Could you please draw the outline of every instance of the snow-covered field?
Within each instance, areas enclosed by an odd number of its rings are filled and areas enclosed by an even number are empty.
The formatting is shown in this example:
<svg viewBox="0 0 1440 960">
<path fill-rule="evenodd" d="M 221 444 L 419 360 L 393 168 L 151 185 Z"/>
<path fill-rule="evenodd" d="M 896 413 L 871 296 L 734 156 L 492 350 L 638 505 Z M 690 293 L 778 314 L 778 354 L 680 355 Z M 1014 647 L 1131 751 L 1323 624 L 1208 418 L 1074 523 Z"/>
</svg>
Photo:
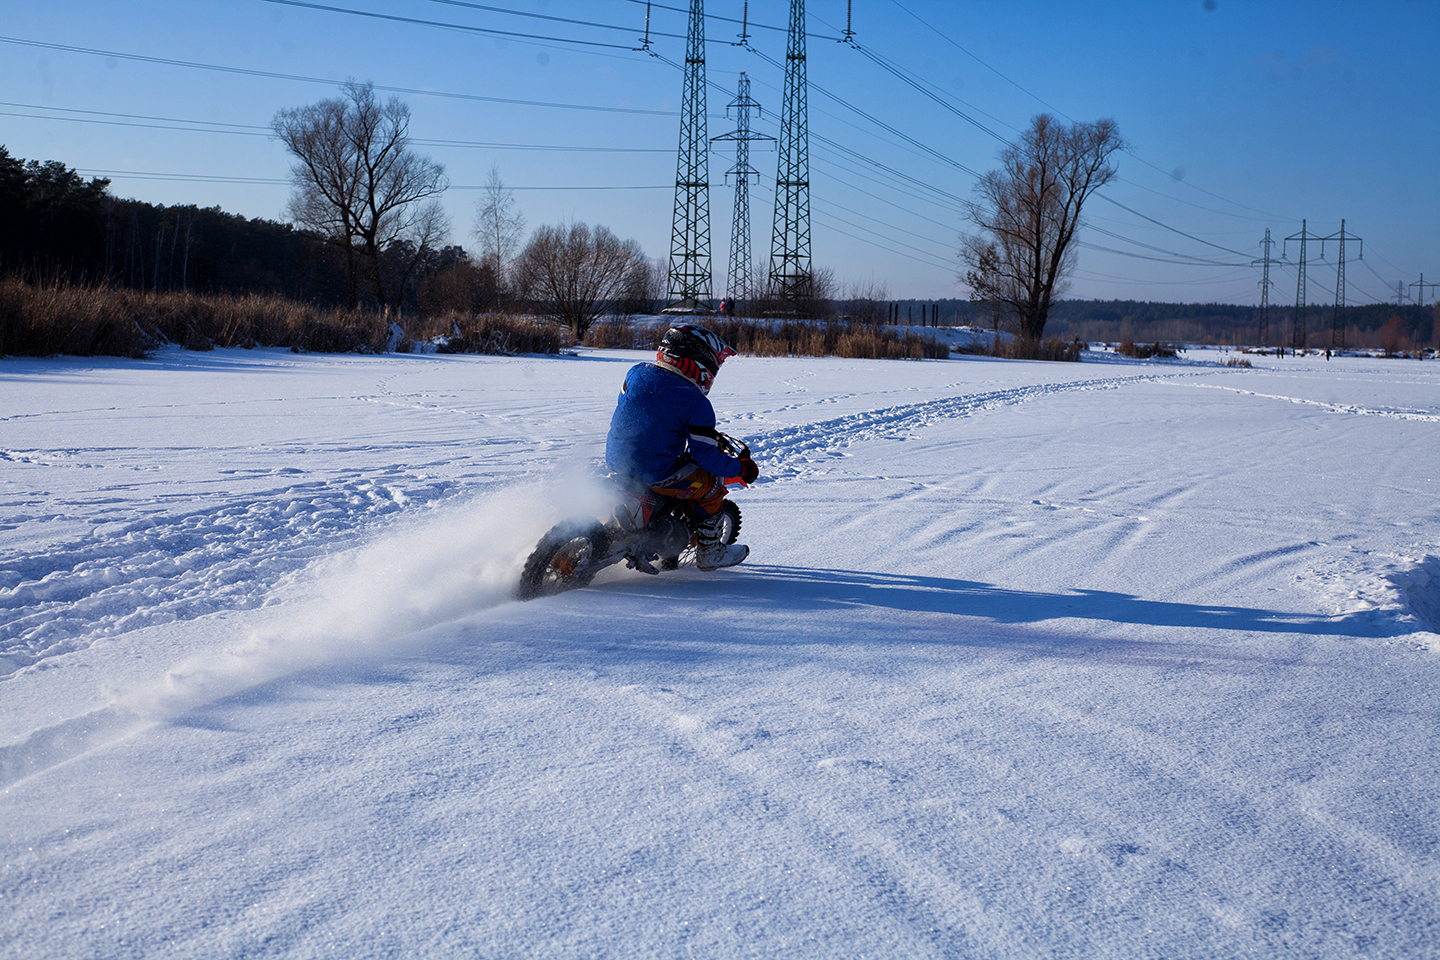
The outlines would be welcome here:
<svg viewBox="0 0 1440 960">
<path fill-rule="evenodd" d="M 581 466 L 599 453 L 620 378 L 639 353 L 606 350 L 558 359 L 170 351 L 148 361 L 0 360 L 0 957 L 1437 957 L 1440 940 L 1440 363 L 1252 357 L 1257 367 L 1126 361 L 1100 354 L 1080 364 L 735 358 L 712 394 L 724 427 L 750 439 L 766 476 L 739 495 L 750 562 L 716 574 L 608 572 L 587 590 L 521 605 L 508 599 L 526 553 L 547 526 L 588 502 Z"/>
</svg>

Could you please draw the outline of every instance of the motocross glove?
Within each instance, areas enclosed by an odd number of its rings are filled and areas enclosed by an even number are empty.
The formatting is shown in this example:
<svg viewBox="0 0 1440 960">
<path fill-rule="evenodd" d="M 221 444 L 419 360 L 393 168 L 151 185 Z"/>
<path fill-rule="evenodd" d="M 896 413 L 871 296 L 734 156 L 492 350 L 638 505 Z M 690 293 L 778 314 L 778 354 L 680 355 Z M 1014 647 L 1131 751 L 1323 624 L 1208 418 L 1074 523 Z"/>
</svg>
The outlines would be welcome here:
<svg viewBox="0 0 1440 960">
<path fill-rule="evenodd" d="M 747 456 L 741 459 L 741 468 L 740 479 L 747 485 L 753 484 L 759 475 L 759 469 L 755 461 Z"/>
</svg>

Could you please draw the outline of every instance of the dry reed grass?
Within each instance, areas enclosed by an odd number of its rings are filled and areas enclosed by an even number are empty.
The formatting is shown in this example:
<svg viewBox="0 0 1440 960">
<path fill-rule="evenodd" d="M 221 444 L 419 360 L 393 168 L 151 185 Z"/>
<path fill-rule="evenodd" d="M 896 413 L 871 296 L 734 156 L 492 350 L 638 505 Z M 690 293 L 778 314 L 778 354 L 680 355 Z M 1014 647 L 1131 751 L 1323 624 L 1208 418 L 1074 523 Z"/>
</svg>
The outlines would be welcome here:
<svg viewBox="0 0 1440 960">
<path fill-rule="evenodd" d="M 448 352 L 518 353 L 555 353 L 564 347 L 564 333 L 525 318 L 461 316 L 452 314 L 414 322 L 414 332 L 402 331 L 386 316 L 310 305 L 271 295 L 203 295 L 181 292 L 153 293 L 128 289 L 60 284 L 33 284 L 11 277 L 0 279 L 0 356 L 106 355 L 140 357 L 169 342 L 194 350 L 208 350 L 214 347 L 287 347 L 298 351 L 375 353 L 412 349 L 417 340 L 431 339 L 433 329 L 451 339 L 441 347 Z"/>
<path fill-rule="evenodd" d="M 698 320 L 742 354 L 773 357 L 800 356 L 836 356 L 853 359 L 944 359 L 949 357 L 949 346 L 932 338 L 909 333 L 903 335 L 892 328 L 870 324 L 791 321 L 773 322 L 710 317 Z M 654 349 L 667 327 L 636 327 L 623 317 L 593 326 L 585 341 L 592 347 Z"/>
</svg>

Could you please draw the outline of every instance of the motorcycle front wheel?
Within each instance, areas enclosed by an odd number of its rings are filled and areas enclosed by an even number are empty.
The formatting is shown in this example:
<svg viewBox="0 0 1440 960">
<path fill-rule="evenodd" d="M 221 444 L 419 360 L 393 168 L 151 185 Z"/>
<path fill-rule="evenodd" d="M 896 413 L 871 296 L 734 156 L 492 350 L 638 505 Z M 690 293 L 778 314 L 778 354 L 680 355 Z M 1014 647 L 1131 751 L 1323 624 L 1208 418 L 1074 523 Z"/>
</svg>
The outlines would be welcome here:
<svg viewBox="0 0 1440 960">
<path fill-rule="evenodd" d="M 727 499 L 721 505 L 721 537 L 724 544 L 734 544 L 737 540 L 741 525 L 741 510 L 737 504 Z M 693 534 L 690 545 L 677 556 L 662 557 L 661 570 L 676 570 L 682 563 L 694 563 L 697 543 Z"/>
<path fill-rule="evenodd" d="M 602 525 L 593 521 L 568 521 L 557 526 L 545 535 L 525 563 L 517 593 L 517 599 L 527 600 L 556 594 L 588 585 L 600 568 L 609 545 L 609 536 Z"/>
</svg>

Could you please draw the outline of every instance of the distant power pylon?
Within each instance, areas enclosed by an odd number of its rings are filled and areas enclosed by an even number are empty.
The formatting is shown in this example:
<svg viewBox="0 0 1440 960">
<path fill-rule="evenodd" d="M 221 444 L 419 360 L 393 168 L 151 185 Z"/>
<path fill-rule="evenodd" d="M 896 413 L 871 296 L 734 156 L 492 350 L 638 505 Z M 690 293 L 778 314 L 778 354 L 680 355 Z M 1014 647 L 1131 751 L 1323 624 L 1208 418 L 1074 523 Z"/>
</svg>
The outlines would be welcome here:
<svg viewBox="0 0 1440 960">
<path fill-rule="evenodd" d="M 681 112 L 681 122 L 671 246 L 667 313 L 708 312 L 711 295 L 711 247 L 708 193 L 708 140 L 706 136 L 705 66 L 703 0 L 691 0 Z"/>
<path fill-rule="evenodd" d="M 750 128 L 750 111 L 753 107 L 758 113 L 762 107 L 750 97 L 750 80 L 743 71 L 740 75 L 736 99 L 727 106 L 727 116 L 731 108 L 736 110 L 737 128 L 730 133 L 713 138 L 713 141 L 733 141 L 736 145 L 736 163 L 725 176 L 736 175 L 734 207 L 726 295 L 732 309 L 739 313 L 738 301 L 752 295 L 754 286 L 748 187 L 750 177 L 759 177 L 759 173 L 749 165 L 749 146 L 751 142 L 776 139 L 766 135 L 753 133 Z"/>
<path fill-rule="evenodd" d="M 1339 350 L 1345 350 L 1344 312 L 1345 308 L 1345 244 L 1347 237 L 1343 218 L 1339 233 L 1321 239 L 1322 243 L 1322 260 L 1324 255 L 1324 242 L 1338 239 L 1336 300 L 1332 326 L 1331 346 Z M 1361 251 L 1356 259 L 1363 259 L 1363 242 L 1361 238 L 1351 235 L 1347 238 L 1361 244 Z"/>
<path fill-rule="evenodd" d="M 1418 293 L 1416 301 L 1417 305 L 1424 307 L 1426 302 L 1424 290 L 1428 286 L 1433 293 L 1440 284 L 1432 283 L 1427 284 L 1422 271 L 1419 281 L 1415 284 L 1411 284 L 1412 288 L 1418 288 Z"/>
<path fill-rule="evenodd" d="M 1262 279 L 1261 283 L 1262 293 L 1258 322 L 1257 341 L 1257 346 L 1263 348 L 1267 345 L 1269 305 L 1269 292 L 1271 284 L 1269 277 L 1269 270 L 1271 263 L 1277 262 L 1272 259 L 1271 252 L 1275 241 L 1271 238 L 1270 229 L 1266 228 L 1264 239 L 1260 242 L 1263 252 L 1263 256 L 1260 260 L 1252 261 L 1252 265 L 1258 263 L 1263 265 Z"/>
<path fill-rule="evenodd" d="M 796 309 L 813 294 L 808 166 L 808 118 L 804 0 L 791 0 L 778 165 L 775 186 L 775 201 L 769 283 L 770 294 L 783 302 L 785 310 Z"/>
<path fill-rule="evenodd" d="M 1302 231 L 1298 234 L 1285 238 L 1286 245 L 1290 241 L 1299 240 L 1299 254 L 1296 308 L 1292 319 L 1291 344 L 1292 351 L 1297 352 L 1305 348 L 1306 330 L 1306 297 L 1307 293 L 1306 260 L 1307 253 L 1306 244 L 1308 239 L 1320 239 L 1308 234 L 1305 220 L 1302 219 Z M 1285 252 L 1282 246 L 1282 257 Z"/>
</svg>

